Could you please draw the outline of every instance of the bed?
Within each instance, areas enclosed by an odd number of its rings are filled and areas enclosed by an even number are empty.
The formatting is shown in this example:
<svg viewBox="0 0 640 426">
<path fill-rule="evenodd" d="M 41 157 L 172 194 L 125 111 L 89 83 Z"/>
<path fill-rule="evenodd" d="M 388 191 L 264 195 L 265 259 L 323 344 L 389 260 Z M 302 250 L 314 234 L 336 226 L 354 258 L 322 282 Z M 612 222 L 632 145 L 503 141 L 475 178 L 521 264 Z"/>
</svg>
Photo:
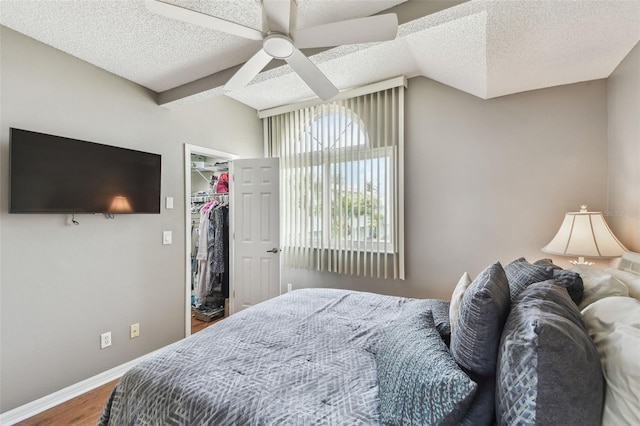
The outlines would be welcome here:
<svg viewBox="0 0 640 426">
<path fill-rule="evenodd" d="M 240 312 L 189 337 L 160 350 L 129 370 L 121 379 L 104 405 L 98 425 L 370 425 L 409 424 L 422 425 L 561 424 L 565 425 L 640 424 L 640 411 L 637 400 L 640 366 L 635 358 L 640 348 L 640 269 L 637 255 L 629 254 L 617 269 L 600 270 L 575 268 L 566 271 L 545 260 L 531 263 L 521 257 L 503 267 L 498 261 L 473 278 L 465 273 L 456 286 L 451 301 L 405 298 L 337 289 L 308 289 L 292 291 Z M 620 329 L 626 346 L 620 349 Z"/>
</svg>

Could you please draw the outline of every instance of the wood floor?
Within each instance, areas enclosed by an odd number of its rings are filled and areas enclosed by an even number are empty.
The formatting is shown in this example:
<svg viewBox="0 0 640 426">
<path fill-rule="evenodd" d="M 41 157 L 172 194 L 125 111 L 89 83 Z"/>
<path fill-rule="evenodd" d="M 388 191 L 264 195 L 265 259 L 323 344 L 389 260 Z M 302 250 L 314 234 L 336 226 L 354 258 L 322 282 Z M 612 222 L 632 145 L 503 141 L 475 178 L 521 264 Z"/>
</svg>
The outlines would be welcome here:
<svg viewBox="0 0 640 426">
<path fill-rule="evenodd" d="M 16 424 L 19 426 L 82 426 L 95 425 L 99 417 L 103 406 L 118 381 L 118 379 L 113 381 L 75 398 Z M 191 326 L 191 333 L 193 334 L 213 324 L 219 320 L 208 322 L 200 321 L 192 317 Z"/>
</svg>

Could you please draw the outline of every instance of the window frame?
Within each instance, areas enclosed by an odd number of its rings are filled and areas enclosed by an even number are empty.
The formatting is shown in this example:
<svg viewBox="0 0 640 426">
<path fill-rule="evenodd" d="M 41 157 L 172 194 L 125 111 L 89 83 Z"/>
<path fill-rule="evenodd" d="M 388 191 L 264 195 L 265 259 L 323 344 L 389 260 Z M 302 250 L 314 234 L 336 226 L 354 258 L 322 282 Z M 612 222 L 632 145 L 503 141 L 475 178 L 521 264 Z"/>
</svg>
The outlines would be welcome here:
<svg viewBox="0 0 640 426">
<path fill-rule="evenodd" d="M 387 254 L 394 254 L 394 233 L 396 229 L 393 222 L 394 218 L 392 213 L 393 193 L 395 189 L 394 180 L 397 164 L 396 160 L 397 146 L 387 146 L 371 148 L 370 138 L 363 120 L 352 110 L 342 105 L 331 105 L 329 110 L 317 116 L 309 117 L 308 123 L 297 135 L 296 143 L 300 148 L 308 145 L 307 140 L 308 128 L 330 116 L 335 116 L 339 119 L 350 119 L 350 126 L 357 124 L 357 130 L 351 129 L 351 134 L 362 134 L 365 143 L 328 147 L 332 144 L 317 143 L 308 150 L 300 152 L 295 156 L 302 160 L 296 164 L 282 169 L 299 176 L 296 171 L 317 168 L 321 169 L 322 183 L 322 191 L 311 191 L 315 195 L 322 193 L 321 215 L 317 215 L 312 212 L 305 213 L 302 206 L 296 207 L 303 210 L 300 217 L 307 222 L 305 226 L 312 234 L 310 241 L 300 235 L 293 238 L 298 242 L 298 246 L 305 249 L 315 249 L 322 247 L 326 250 L 345 250 L 359 252 L 371 252 L 374 247 L 377 251 Z M 384 179 L 380 179 L 380 169 L 378 164 L 377 184 L 384 182 L 385 192 L 384 198 L 385 212 L 385 241 L 366 240 L 367 228 L 365 222 L 365 241 L 358 237 L 344 242 L 342 238 L 333 238 L 333 209 L 342 202 L 335 199 L 335 190 L 338 186 L 331 179 L 336 175 L 332 170 L 336 164 L 386 160 Z M 357 232 L 360 233 L 360 217 L 366 218 L 366 214 L 356 217 Z M 378 221 L 375 228 L 379 229 L 382 224 Z M 322 227 L 314 228 L 319 222 Z M 365 167 L 365 173 L 372 170 Z M 360 193 L 360 184 L 356 190 Z M 363 186 L 367 184 L 366 177 Z M 320 216 L 319 221 L 315 216 Z M 322 132 L 318 132 L 322 138 Z"/>
</svg>

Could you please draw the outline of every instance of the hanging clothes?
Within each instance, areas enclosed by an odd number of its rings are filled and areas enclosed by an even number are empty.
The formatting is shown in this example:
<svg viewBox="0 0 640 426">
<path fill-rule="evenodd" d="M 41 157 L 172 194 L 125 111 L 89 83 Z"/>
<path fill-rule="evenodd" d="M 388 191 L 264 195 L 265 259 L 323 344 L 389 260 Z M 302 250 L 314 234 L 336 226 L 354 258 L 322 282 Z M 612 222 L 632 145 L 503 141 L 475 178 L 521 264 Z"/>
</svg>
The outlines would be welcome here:
<svg viewBox="0 0 640 426">
<path fill-rule="evenodd" d="M 221 287 L 223 296 L 225 298 L 229 298 L 229 278 L 230 274 L 227 272 L 230 270 L 229 259 L 230 248 L 229 243 L 229 210 L 228 205 L 222 208 L 224 219 L 223 235 L 224 255 L 224 268 L 226 272 L 222 276 L 222 283 Z"/>
<path fill-rule="evenodd" d="M 208 213 L 211 208 L 215 202 L 215 200 L 210 200 L 201 208 L 200 212 L 199 233 L 198 250 L 196 256 L 197 260 L 207 260 L 207 242 L 209 230 L 208 229 L 209 224 L 208 221 Z"/>
<path fill-rule="evenodd" d="M 212 248 L 210 260 L 211 260 L 210 266 L 212 273 L 221 273 L 226 272 L 224 261 L 224 253 L 225 249 L 224 244 L 224 225 L 225 227 L 224 213 L 225 207 L 218 207 L 213 209 L 211 213 L 213 217 L 213 234 Z"/>
<path fill-rule="evenodd" d="M 197 306 L 204 303 L 204 301 L 210 290 L 208 283 L 210 281 L 209 262 L 207 262 L 208 256 L 207 250 L 208 244 L 208 239 L 210 222 L 208 213 L 215 201 L 211 200 L 203 206 L 204 207 L 200 210 L 199 235 L 198 251 L 196 255 L 197 271 L 197 279 L 194 288 L 194 294 L 196 298 L 196 304 Z"/>
<path fill-rule="evenodd" d="M 226 173 L 222 173 L 218 178 L 217 182 L 216 191 L 218 193 L 224 193 L 228 192 L 229 185 L 229 181 L 228 174 Z"/>
<path fill-rule="evenodd" d="M 192 286 L 195 308 L 203 308 L 209 304 L 215 304 L 224 299 L 229 297 L 229 240 L 228 195 L 217 195 L 200 209 L 200 220 L 198 226 L 198 243 L 194 261 L 196 271 Z"/>
<path fill-rule="evenodd" d="M 212 268 L 212 261 L 214 254 L 215 232 L 215 227 L 214 222 L 212 219 L 215 209 L 211 209 L 208 215 L 209 218 L 208 223 L 207 248 L 207 260 L 206 258 L 208 273 L 206 281 L 206 290 L 208 296 L 213 288 L 215 277 L 215 272 Z"/>
</svg>

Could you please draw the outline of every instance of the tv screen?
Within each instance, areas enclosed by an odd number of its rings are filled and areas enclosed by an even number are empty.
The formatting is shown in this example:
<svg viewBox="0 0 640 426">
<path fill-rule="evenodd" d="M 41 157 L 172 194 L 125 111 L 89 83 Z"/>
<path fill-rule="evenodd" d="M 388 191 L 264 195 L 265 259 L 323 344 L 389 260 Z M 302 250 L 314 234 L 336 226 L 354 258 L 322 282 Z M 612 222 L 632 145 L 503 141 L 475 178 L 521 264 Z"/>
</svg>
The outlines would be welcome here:
<svg viewBox="0 0 640 426">
<path fill-rule="evenodd" d="M 10 128 L 10 182 L 9 213 L 160 213 L 161 189 L 161 155 L 18 129 Z"/>
</svg>

